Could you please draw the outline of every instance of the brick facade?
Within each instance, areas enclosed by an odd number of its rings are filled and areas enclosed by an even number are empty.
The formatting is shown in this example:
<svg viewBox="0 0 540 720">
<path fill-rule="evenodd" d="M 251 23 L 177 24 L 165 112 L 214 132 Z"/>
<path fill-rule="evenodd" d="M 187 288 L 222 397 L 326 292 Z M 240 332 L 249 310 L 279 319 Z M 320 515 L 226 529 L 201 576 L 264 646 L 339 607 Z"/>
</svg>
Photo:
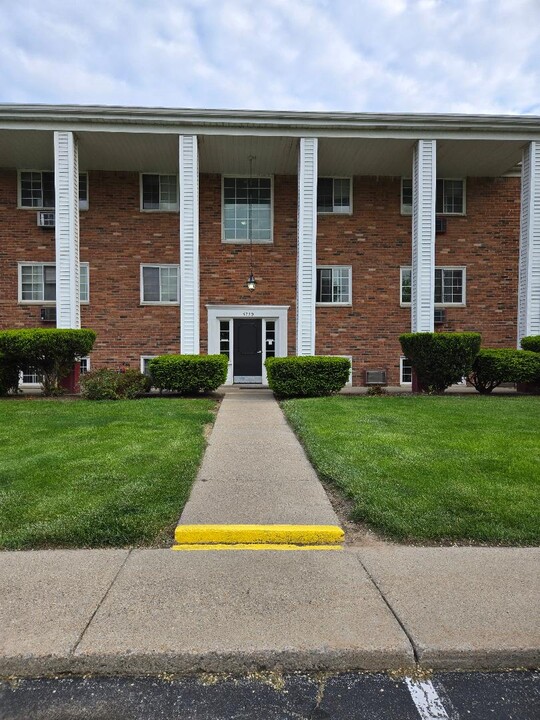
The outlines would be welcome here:
<svg viewBox="0 0 540 720">
<path fill-rule="evenodd" d="M 140 264 L 179 263 L 178 213 L 140 212 L 139 174 L 131 172 L 89 172 L 89 210 L 80 212 L 80 258 L 90 265 L 90 305 L 82 305 L 82 324 L 96 330 L 99 336 L 92 357 L 93 366 L 126 364 L 139 368 L 140 356 L 179 351 L 179 307 L 140 305 Z M 387 368 L 389 384 L 399 384 L 399 334 L 410 330 L 410 308 L 400 306 L 400 266 L 411 264 L 411 218 L 400 214 L 400 178 L 354 177 L 352 215 L 321 215 L 318 219 L 317 258 L 320 265 L 351 265 L 354 297 L 350 307 L 318 307 L 316 311 L 316 353 L 353 355 L 353 384 L 363 384 L 365 368 Z M 519 227 L 519 178 L 503 178 L 467 178 L 466 190 L 467 214 L 462 217 L 448 217 L 446 234 L 436 236 L 436 265 L 441 266 L 466 266 L 466 308 L 447 308 L 445 330 L 480 330 L 485 346 L 516 346 L 516 329 Z M 221 175 L 202 174 L 200 180 L 201 353 L 207 350 L 206 304 L 244 304 L 289 305 L 288 353 L 295 354 L 297 176 L 274 177 L 274 244 L 253 246 L 256 292 L 246 290 L 250 253 L 249 245 L 221 243 Z M 0 169 L 0 328 L 40 326 L 40 305 L 19 305 L 17 301 L 17 262 L 55 262 L 54 231 L 36 228 L 36 211 L 17 208 L 17 171 Z"/>
</svg>

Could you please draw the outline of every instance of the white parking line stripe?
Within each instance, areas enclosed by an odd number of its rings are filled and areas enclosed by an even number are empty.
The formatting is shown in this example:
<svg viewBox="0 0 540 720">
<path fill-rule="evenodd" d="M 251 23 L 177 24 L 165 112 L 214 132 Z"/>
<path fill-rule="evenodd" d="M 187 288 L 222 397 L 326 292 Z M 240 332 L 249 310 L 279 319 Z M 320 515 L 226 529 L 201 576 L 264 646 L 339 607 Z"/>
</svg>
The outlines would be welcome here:
<svg viewBox="0 0 540 720">
<path fill-rule="evenodd" d="M 446 711 L 438 694 L 431 681 L 419 681 L 406 677 L 406 681 L 410 694 L 422 720 L 450 720 L 450 717 Z"/>
</svg>

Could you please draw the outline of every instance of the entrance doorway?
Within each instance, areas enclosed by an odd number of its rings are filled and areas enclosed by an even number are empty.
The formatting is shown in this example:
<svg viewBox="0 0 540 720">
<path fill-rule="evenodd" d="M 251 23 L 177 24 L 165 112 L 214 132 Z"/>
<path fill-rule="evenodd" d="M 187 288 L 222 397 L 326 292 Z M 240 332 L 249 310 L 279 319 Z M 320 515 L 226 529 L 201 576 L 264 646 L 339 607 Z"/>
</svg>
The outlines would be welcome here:
<svg viewBox="0 0 540 720">
<path fill-rule="evenodd" d="M 262 382 L 262 319 L 234 319 L 233 376 L 233 383 L 259 384 Z"/>
</svg>

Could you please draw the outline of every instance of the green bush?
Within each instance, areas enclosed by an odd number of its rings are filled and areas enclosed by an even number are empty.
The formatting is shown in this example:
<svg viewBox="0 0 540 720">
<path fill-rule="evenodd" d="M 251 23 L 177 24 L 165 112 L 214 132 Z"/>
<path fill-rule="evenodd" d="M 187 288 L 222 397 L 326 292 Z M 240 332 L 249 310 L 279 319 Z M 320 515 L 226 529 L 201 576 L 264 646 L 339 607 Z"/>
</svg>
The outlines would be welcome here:
<svg viewBox="0 0 540 720">
<path fill-rule="evenodd" d="M 286 398 L 293 397 L 313 397 L 329 395 L 342 389 L 348 381 L 351 364 L 349 359 L 340 357 L 320 356 L 296 356 L 292 357 L 279 357 L 268 358 L 265 362 L 269 386 L 278 397 Z"/>
<path fill-rule="evenodd" d="M 504 382 L 511 382 L 515 383 L 532 382 L 540 378 L 540 355 L 526 350 L 510 349 L 481 349 L 473 364 L 472 371 L 468 378 L 469 382 L 482 394 L 490 393 L 496 387 Z"/>
<path fill-rule="evenodd" d="M 525 350 L 540 353 L 540 335 L 531 336 L 523 337 L 521 341 L 521 347 Z"/>
<path fill-rule="evenodd" d="M 34 368 L 37 373 L 43 376 L 43 390 L 46 395 L 50 395 L 60 391 L 60 380 L 69 374 L 78 358 L 88 355 L 92 350 L 96 335 L 92 330 L 84 329 L 24 329 L 0 331 L 0 351 L 11 364 L 19 370 L 26 366 Z"/>
<path fill-rule="evenodd" d="M 400 342 L 404 355 L 409 359 L 413 369 L 416 372 L 420 387 L 423 391 L 431 393 L 440 393 L 450 386 L 470 374 L 474 360 L 480 350 L 481 336 L 477 333 L 409 333 L 400 336 Z"/>
<path fill-rule="evenodd" d="M 183 394 L 195 394 L 201 392 L 205 393 L 215 390 L 226 381 L 228 365 L 228 358 L 224 355 L 163 355 L 150 360 L 148 367 L 152 381 L 152 385 L 160 389 Z"/>
<path fill-rule="evenodd" d="M 19 381 L 19 369 L 16 363 L 6 357 L 4 353 L 0 353 L 0 396 L 8 394 L 10 391 L 17 392 Z"/>
<path fill-rule="evenodd" d="M 122 372 L 108 368 L 102 368 L 82 375 L 80 381 L 82 397 L 89 400 L 106 400 L 133 399 L 150 391 L 151 383 L 149 378 L 136 370 L 126 370 Z"/>
</svg>

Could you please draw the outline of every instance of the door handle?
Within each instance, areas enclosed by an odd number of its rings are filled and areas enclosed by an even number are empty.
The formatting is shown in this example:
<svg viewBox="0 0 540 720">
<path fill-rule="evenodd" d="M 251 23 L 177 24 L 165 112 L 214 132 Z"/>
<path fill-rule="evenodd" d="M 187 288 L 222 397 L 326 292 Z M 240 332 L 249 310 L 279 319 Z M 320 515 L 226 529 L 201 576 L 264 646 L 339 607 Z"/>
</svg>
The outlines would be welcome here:
<svg viewBox="0 0 540 720">
<path fill-rule="evenodd" d="M 262 350 L 258 350 L 257 353 L 258 354 L 262 354 Z"/>
</svg>

